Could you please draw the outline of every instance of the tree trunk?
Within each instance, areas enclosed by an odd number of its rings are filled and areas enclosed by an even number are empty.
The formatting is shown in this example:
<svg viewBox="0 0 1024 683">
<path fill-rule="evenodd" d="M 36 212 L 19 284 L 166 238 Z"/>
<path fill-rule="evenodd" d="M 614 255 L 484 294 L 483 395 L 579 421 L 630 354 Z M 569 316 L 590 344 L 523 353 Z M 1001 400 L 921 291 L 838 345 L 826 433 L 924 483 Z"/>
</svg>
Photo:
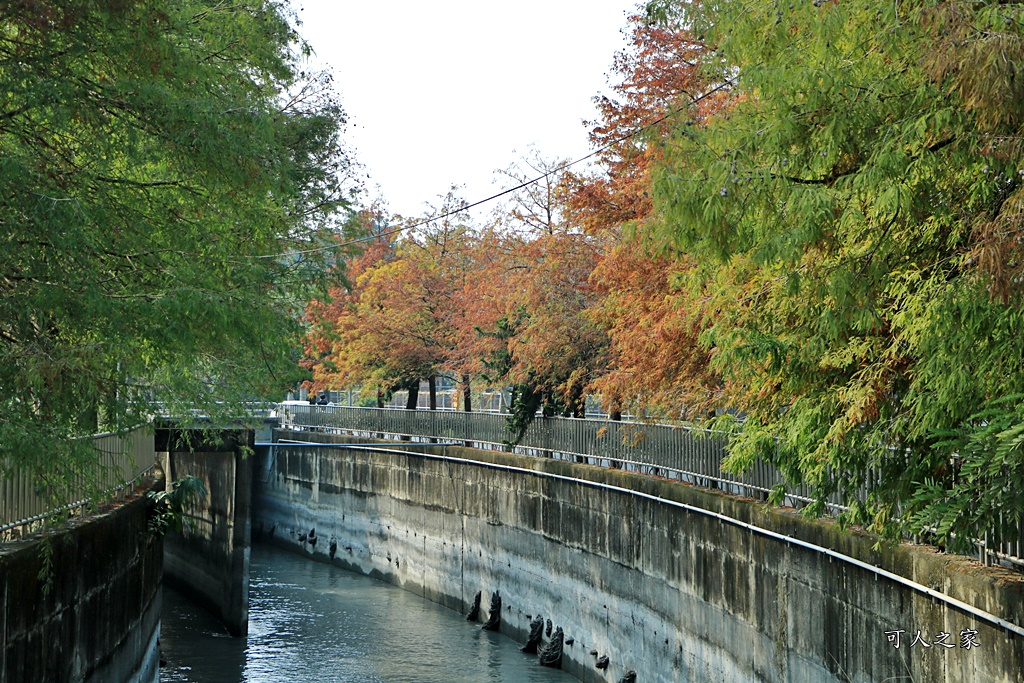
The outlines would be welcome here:
<svg viewBox="0 0 1024 683">
<path fill-rule="evenodd" d="M 463 374 L 461 379 L 463 399 L 463 408 L 464 412 L 472 412 L 471 399 L 471 390 L 470 375 L 468 374 Z"/>
<path fill-rule="evenodd" d="M 437 410 L 436 378 L 436 377 L 432 375 L 428 379 L 429 409 L 433 411 Z"/>
<path fill-rule="evenodd" d="M 471 386 L 470 375 L 467 373 L 462 373 L 460 383 L 462 395 L 462 408 L 464 412 L 472 412 L 471 397 Z M 467 448 L 471 448 L 475 444 L 470 440 L 466 440 L 462 444 Z"/>
<path fill-rule="evenodd" d="M 542 404 L 541 411 L 542 417 L 554 417 L 554 405 L 551 391 L 548 389 L 544 389 L 542 397 Z"/>
<path fill-rule="evenodd" d="M 612 421 L 622 421 L 622 416 L 621 403 L 618 398 L 613 398 L 609 407 L 609 419 Z"/>
<path fill-rule="evenodd" d="M 572 411 L 572 417 L 575 418 L 581 419 L 585 418 L 585 396 L 581 391 L 577 394 L 575 391 L 571 401 Z M 586 463 L 589 459 L 585 456 L 577 455 L 575 459 L 577 463 Z"/>
<path fill-rule="evenodd" d="M 376 393 L 376 402 L 377 408 L 385 408 L 385 402 L 383 393 L 380 388 L 377 388 Z M 379 432 L 375 434 L 375 438 L 380 439 L 384 439 L 384 434 Z"/>
<path fill-rule="evenodd" d="M 618 398 L 614 398 L 609 407 L 609 419 L 612 421 L 620 422 L 622 419 L 621 403 Z M 609 462 L 609 466 L 614 469 L 620 468 L 621 464 L 618 460 L 610 459 Z M 618 433 L 616 433 L 616 438 L 619 438 Z"/>
<path fill-rule="evenodd" d="M 415 410 L 418 405 L 418 397 L 420 381 L 421 380 L 417 379 L 409 383 L 408 388 L 408 397 L 406 407 L 409 410 Z"/>
</svg>

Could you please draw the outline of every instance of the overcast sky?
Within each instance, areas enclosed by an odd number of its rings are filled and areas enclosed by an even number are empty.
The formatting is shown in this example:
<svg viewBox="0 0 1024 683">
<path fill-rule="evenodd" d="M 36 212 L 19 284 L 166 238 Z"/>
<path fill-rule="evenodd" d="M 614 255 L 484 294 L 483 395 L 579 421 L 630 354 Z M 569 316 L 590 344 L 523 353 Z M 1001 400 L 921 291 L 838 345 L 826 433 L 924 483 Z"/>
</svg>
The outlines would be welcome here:
<svg viewBox="0 0 1024 683">
<path fill-rule="evenodd" d="M 608 92 L 607 79 L 614 53 L 627 45 L 622 30 L 637 0 L 519 0 L 513 3 L 482 0 L 454 0 L 369 2 L 364 0 L 292 0 L 302 22 L 300 32 L 316 51 L 318 60 L 331 68 L 350 122 L 347 138 L 368 175 L 369 196 L 383 195 L 391 212 L 412 216 L 425 213 L 427 201 L 435 204 L 452 184 L 462 185 L 462 197 L 473 202 L 503 188 L 493 172 L 509 166 L 533 144 L 547 158 L 577 158 L 590 152 L 583 120 L 597 116 L 591 99 L 600 92 Z"/>
</svg>

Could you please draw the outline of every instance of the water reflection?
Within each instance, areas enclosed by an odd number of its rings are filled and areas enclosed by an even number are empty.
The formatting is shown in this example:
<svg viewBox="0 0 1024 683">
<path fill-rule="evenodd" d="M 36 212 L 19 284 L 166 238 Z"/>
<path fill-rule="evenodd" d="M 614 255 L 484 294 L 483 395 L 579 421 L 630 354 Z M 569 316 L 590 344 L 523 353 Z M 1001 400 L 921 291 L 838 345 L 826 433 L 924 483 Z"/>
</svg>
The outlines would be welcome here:
<svg viewBox="0 0 1024 683">
<path fill-rule="evenodd" d="M 245 680 L 243 676 L 246 660 L 246 644 L 243 639 L 231 637 L 219 621 L 173 589 L 164 585 L 161 631 L 161 651 L 168 664 L 160 670 L 160 683 L 199 683 L 221 680 L 227 682 Z"/>
<path fill-rule="evenodd" d="M 535 656 L 519 653 L 517 643 L 498 634 L 484 632 L 458 614 L 395 587 L 263 545 L 253 547 L 251 562 L 249 634 L 247 639 L 230 638 L 216 620 L 173 591 L 166 588 L 161 647 L 168 663 L 161 671 L 162 683 L 249 683 L 333 681 L 349 683 L 477 683 L 484 680 L 503 683 L 568 682 L 576 680 L 559 671 L 539 667 Z"/>
</svg>

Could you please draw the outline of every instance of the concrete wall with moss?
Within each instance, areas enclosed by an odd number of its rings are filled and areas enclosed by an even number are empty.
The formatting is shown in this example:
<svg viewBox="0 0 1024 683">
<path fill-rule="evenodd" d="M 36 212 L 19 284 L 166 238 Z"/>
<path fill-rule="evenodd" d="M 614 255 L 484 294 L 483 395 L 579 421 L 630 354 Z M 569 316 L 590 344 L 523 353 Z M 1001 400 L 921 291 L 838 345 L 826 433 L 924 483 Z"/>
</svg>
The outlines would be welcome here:
<svg viewBox="0 0 1024 683">
<path fill-rule="evenodd" d="M 167 474 L 168 487 L 175 480 L 192 475 L 201 480 L 207 493 L 203 498 L 194 501 L 186 511 L 188 526 L 180 533 L 168 533 L 165 542 L 165 580 L 172 586 L 191 597 L 221 619 L 232 635 L 243 636 L 247 634 L 250 545 L 251 453 L 254 440 L 253 432 L 246 430 L 225 430 L 219 442 L 202 441 L 198 432 L 183 442 L 180 431 L 162 430 L 157 433 L 158 456 Z"/>
<path fill-rule="evenodd" d="M 64 529 L 47 534 L 46 549 L 40 536 L 0 545 L 0 637 L 4 638 L 0 650 L 0 683 L 155 683 L 158 679 L 158 641 L 161 599 L 162 543 L 146 534 L 149 504 L 139 491 L 128 501 L 95 515 L 74 519 Z M 44 571 L 47 556 L 50 569 Z"/>
<path fill-rule="evenodd" d="M 562 628 L 573 644 L 565 647 L 563 667 L 584 681 L 617 681 L 627 669 L 636 670 L 639 683 L 679 681 L 724 682 L 915 681 L 1018 683 L 1024 675 L 1024 639 L 898 583 L 820 553 L 632 493 L 637 492 L 715 512 L 849 555 L 936 589 L 1020 625 L 1024 622 L 1024 586 L 1019 575 L 920 547 L 873 548 L 874 539 L 747 500 L 630 473 L 552 460 L 456 448 L 420 448 L 456 458 L 447 460 L 335 448 L 279 446 L 261 454 L 256 476 L 253 535 L 321 560 L 389 581 L 461 612 L 467 611 L 477 591 L 483 591 L 484 617 L 492 590 L 503 598 L 502 631 L 524 642 L 531 618 L 539 614 Z M 960 633 L 974 629 L 978 648 L 960 648 Z M 941 632 L 949 633 L 950 649 L 933 643 Z M 885 632 L 904 631 L 897 650 Z M 595 668 L 597 655 L 610 658 L 607 671 Z M 919 630 L 931 647 L 910 644 Z M 497 469 L 485 463 L 520 467 L 528 472 Z M 622 490 L 592 487 L 585 482 L 605 483 Z M 302 434 L 301 438 L 345 439 Z"/>
</svg>

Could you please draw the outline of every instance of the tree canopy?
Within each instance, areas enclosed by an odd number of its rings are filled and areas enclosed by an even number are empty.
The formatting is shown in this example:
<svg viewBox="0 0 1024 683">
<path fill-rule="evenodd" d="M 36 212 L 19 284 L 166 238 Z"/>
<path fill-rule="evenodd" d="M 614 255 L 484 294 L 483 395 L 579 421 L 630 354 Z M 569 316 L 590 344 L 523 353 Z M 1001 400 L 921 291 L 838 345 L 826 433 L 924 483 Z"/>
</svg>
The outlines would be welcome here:
<svg viewBox="0 0 1024 683">
<path fill-rule="evenodd" d="M 92 461 L 86 437 L 97 429 L 118 430 L 150 419 L 158 400 L 172 414 L 191 409 L 219 415 L 242 400 L 275 397 L 294 380 L 300 308 L 325 271 L 325 253 L 290 254 L 325 243 L 350 199 L 349 161 L 338 134 L 344 121 L 327 76 L 303 71 L 304 47 L 287 6 L 272 0 L 252 0 L 227 4 L 210 0 L 70 0 L 59 2 L 5 2 L 0 13 L 0 381 L 0 452 L 7 467 L 28 465 L 49 485 L 58 487 L 62 476 Z"/>
<path fill-rule="evenodd" d="M 360 254 L 352 256 L 345 267 L 347 281 L 331 288 L 326 298 L 311 300 L 306 313 L 311 328 L 307 337 L 305 365 L 313 371 L 312 386 L 337 388 L 360 384 L 384 398 L 401 389 L 418 390 L 420 379 L 435 377 L 444 369 L 458 366 L 455 356 L 456 337 L 464 317 L 465 305 L 460 299 L 468 259 L 466 226 L 455 217 L 441 219 L 405 233 L 403 239 L 396 241 L 386 233 L 394 230 L 389 221 L 404 222 L 400 217 L 386 217 L 378 208 L 361 212 L 359 217 L 370 239 Z M 464 204 L 450 191 L 438 213 L 450 213 Z"/>
<path fill-rule="evenodd" d="M 695 345 L 697 331 L 685 306 L 678 304 L 673 258 L 659 258 L 650 244 L 638 247 L 627 238 L 651 212 L 649 165 L 659 152 L 649 141 L 668 132 L 667 124 L 644 134 L 646 129 L 696 95 L 703 86 L 696 57 L 705 49 L 682 25 L 654 26 L 638 14 L 631 17 L 631 43 L 615 61 L 614 97 L 597 98 L 601 119 L 593 123 L 592 137 L 605 173 L 570 174 L 563 169 L 565 161 L 547 159 L 536 150 L 502 173 L 517 189 L 493 214 L 487 226 L 464 225 L 455 241 L 439 223 L 429 223 L 411 235 L 398 235 L 385 255 L 375 243 L 373 274 L 365 274 L 366 255 L 351 259 L 349 272 L 362 274 L 334 293 L 334 302 L 317 302 L 309 309 L 313 328 L 308 358 L 318 386 L 336 386 L 357 381 L 386 393 L 435 371 L 450 374 L 466 385 L 472 376 L 489 385 L 510 387 L 514 429 L 521 430 L 541 407 L 545 414 L 583 415 L 586 395 L 596 390 L 612 405 L 640 410 L 655 406 L 680 417 L 678 387 L 694 388 L 692 404 L 707 403 L 708 372 L 693 380 L 687 371 L 707 367 L 706 359 L 699 353 L 687 361 L 687 352 L 649 353 L 684 335 Z M 713 112 L 720 102 L 709 98 L 699 107 L 703 115 Z M 637 281 L 658 272 L 653 284 Z M 399 227 L 404 219 L 392 217 L 389 224 Z M 444 242 L 446 250 L 426 248 Z"/>
<path fill-rule="evenodd" d="M 578 416 L 583 394 L 596 391 L 609 411 L 669 420 L 714 418 L 732 433 L 727 467 L 739 472 L 763 457 L 783 472 L 789 486 L 806 485 L 816 497 L 808 512 L 822 512 L 827 501 L 847 507 L 842 518 L 894 537 L 909 529 L 961 546 L 988 532 L 1018 532 L 1024 521 L 1024 179 L 1023 16 L 1020 4 L 820 1 L 792 4 L 763 0 L 707 3 L 654 0 L 630 19 L 630 46 L 615 58 L 611 96 L 598 98 L 599 119 L 590 125 L 599 169 L 572 174 L 537 155 L 527 161 L 542 180 L 524 187 L 487 227 L 464 232 L 458 278 L 441 278 L 459 314 L 431 318 L 430 369 L 475 375 L 515 391 L 520 426 L 544 404 Z M 429 280 L 425 265 L 387 263 L 390 293 L 380 305 L 428 298 L 416 286 Z M 399 238 L 391 259 L 426 255 Z M 420 323 L 397 312 L 392 320 L 419 330 Z M 366 282 L 345 293 L 358 299 Z"/>
<path fill-rule="evenodd" d="M 736 80 L 731 105 L 703 127 L 677 126 L 654 182 L 658 237 L 698 262 L 689 284 L 709 294 L 701 341 L 713 354 L 713 367 L 729 382 L 731 405 L 747 415 L 732 441 L 730 466 L 741 470 L 767 451 L 792 481 L 810 484 L 821 501 L 831 495 L 853 506 L 848 518 L 890 533 L 910 526 L 966 541 L 995 524 L 1017 529 L 1024 519 L 1024 402 L 1024 338 L 1021 329 L 1021 208 L 1022 191 L 1020 68 L 1022 19 L 1019 5 L 986 3 L 755 3 L 726 1 L 709 6 L 687 5 L 689 21 L 717 50 L 704 69 L 710 81 Z M 873 485 L 866 505 L 857 502 L 856 494 L 868 481 Z"/>
</svg>

